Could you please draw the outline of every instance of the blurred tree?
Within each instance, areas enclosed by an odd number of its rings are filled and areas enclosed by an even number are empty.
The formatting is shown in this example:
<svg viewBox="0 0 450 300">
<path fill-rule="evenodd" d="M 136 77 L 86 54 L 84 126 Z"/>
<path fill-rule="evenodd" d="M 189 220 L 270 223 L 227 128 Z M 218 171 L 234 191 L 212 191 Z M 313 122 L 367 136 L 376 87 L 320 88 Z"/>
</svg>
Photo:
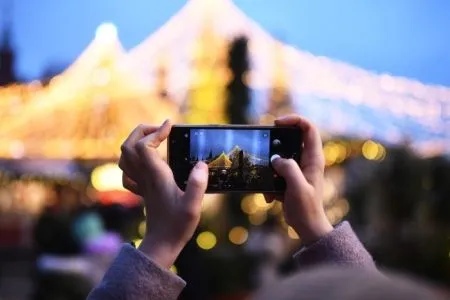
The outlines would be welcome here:
<svg viewBox="0 0 450 300">
<path fill-rule="evenodd" d="M 230 45 L 228 61 L 228 66 L 231 71 L 231 79 L 227 86 L 227 112 L 228 118 L 231 124 L 248 124 L 249 120 L 248 111 L 250 103 L 250 91 L 247 85 L 247 78 L 249 69 L 248 46 L 248 39 L 245 37 L 238 37 Z"/>
<path fill-rule="evenodd" d="M 14 70 L 15 56 L 14 50 L 12 46 L 11 37 L 11 25 L 9 19 L 9 10 L 5 9 L 2 13 L 4 16 L 6 21 L 2 24 L 4 29 L 3 30 L 2 39 L 0 43 L 0 86 L 9 84 L 13 83 L 17 81 Z"/>
</svg>

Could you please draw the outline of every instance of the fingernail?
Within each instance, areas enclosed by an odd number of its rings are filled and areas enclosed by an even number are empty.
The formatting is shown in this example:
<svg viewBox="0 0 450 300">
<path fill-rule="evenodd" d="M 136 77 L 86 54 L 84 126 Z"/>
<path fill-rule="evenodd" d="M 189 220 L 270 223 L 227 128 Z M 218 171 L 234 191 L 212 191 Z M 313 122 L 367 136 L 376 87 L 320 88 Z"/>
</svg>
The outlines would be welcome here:
<svg viewBox="0 0 450 300">
<path fill-rule="evenodd" d="M 273 161 L 279 158 L 281 158 L 280 155 L 276 154 L 272 155 L 270 159 L 271 163 L 273 163 Z"/>
<path fill-rule="evenodd" d="M 169 121 L 169 119 L 166 119 L 162 124 L 162 126 L 166 125 Z"/>
</svg>

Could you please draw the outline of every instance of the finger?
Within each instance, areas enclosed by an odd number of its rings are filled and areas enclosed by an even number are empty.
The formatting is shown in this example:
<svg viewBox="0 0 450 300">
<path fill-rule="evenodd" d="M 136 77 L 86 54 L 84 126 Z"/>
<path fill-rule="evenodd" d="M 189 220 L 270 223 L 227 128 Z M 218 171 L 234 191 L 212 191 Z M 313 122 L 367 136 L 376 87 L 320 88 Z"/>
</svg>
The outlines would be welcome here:
<svg viewBox="0 0 450 300">
<path fill-rule="evenodd" d="M 275 194 L 271 193 L 273 194 L 264 194 L 265 199 L 266 203 L 272 203 L 274 201 L 278 201 L 283 202 L 284 200 L 284 195 L 282 194 Z"/>
<path fill-rule="evenodd" d="M 124 173 L 122 175 L 122 181 L 124 188 L 125 188 L 131 192 L 138 195 L 142 195 L 142 194 L 137 183 Z"/>
<path fill-rule="evenodd" d="M 186 206 L 186 210 L 194 215 L 200 214 L 202 202 L 207 186 L 208 180 L 208 167 L 205 163 L 200 161 L 196 165 L 192 170 L 188 179 L 187 185 L 184 193 L 182 197 L 182 203 Z"/>
<path fill-rule="evenodd" d="M 135 148 L 140 158 L 144 164 L 151 172 L 155 172 L 155 175 L 159 173 L 164 169 L 168 168 L 167 164 L 162 160 L 157 151 L 157 147 L 167 138 L 170 133 L 172 124 L 167 119 L 158 129 L 158 130 L 146 136 L 137 142 Z"/>
<path fill-rule="evenodd" d="M 297 115 L 290 115 L 285 117 L 277 119 L 274 123 L 278 126 L 297 126 L 303 130 L 303 136 L 304 148 L 303 150 L 300 164 L 304 175 L 308 182 L 315 184 L 323 175 L 325 165 L 325 161 L 323 153 L 322 142 L 319 131 L 313 124 Z"/>
<path fill-rule="evenodd" d="M 135 173 L 135 170 L 138 166 L 139 159 L 139 155 L 136 153 L 135 146 L 138 141 L 144 137 L 158 130 L 158 126 L 143 125 L 141 124 L 134 129 L 123 143 L 121 146 L 121 150 L 122 154 L 119 162 L 119 166 L 123 171 L 126 165 L 129 169 L 127 171 L 128 174 Z M 127 158 L 125 162 L 123 157 Z"/>
<path fill-rule="evenodd" d="M 292 159 L 286 159 L 282 158 L 278 155 L 273 155 L 271 158 L 271 163 L 277 174 L 285 179 L 286 183 L 288 187 L 295 188 L 300 187 L 300 189 L 308 185 L 306 180 L 296 161 Z"/>
<path fill-rule="evenodd" d="M 136 176 L 139 174 L 139 167 L 138 169 L 139 162 L 139 157 L 135 150 L 133 150 L 136 157 L 134 159 L 129 156 L 122 154 L 120 157 L 118 165 L 121 170 L 131 179 L 134 181 L 138 182 L 138 178 L 133 177 L 133 175 Z"/>
</svg>

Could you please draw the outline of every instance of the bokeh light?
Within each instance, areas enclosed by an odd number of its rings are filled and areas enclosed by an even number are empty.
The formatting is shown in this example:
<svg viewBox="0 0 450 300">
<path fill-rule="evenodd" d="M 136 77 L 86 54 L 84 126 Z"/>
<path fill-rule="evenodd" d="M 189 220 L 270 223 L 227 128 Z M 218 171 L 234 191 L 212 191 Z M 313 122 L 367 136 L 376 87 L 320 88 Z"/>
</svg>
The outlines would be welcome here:
<svg viewBox="0 0 450 300">
<path fill-rule="evenodd" d="M 212 232 L 208 231 L 204 231 L 198 235 L 196 240 L 197 244 L 200 248 L 205 250 L 209 250 L 215 247 L 217 240 L 216 236 Z"/>
<path fill-rule="evenodd" d="M 229 235 L 228 234 L 229 239 L 233 244 L 240 245 L 246 242 L 248 237 L 248 230 L 245 228 L 241 226 L 236 226 L 230 230 Z"/>
</svg>

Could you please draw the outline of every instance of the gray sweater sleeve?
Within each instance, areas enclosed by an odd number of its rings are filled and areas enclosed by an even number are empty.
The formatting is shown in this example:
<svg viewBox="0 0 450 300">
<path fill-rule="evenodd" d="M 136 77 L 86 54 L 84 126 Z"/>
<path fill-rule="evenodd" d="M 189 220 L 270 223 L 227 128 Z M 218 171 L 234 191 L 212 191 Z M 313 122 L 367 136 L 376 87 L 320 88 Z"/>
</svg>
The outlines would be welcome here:
<svg viewBox="0 0 450 300">
<path fill-rule="evenodd" d="M 366 269 L 377 269 L 371 256 L 361 243 L 348 222 L 344 221 L 335 227 L 335 229 L 314 243 L 302 249 L 294 255 L 295 261 L 302 267 L 310 267 L 325 264 L 330 264 L 347 266 L 352 267 L 360 267 Z"/>
<path fill-rule="evenodd" d="M 166 300 L 177 299 L 179 295 L 185 286 L 185 282 L 180 278 L 168 270 L 162 268 L 152 261 L 142 253 L 134 248 L 130 245 L 124 245 L 118 255 L 105 275 L 101 283 L 90 294 L 87 299 L 90 300 L 124 300 L 128 299 L 139 300 L 143 299 L 160 300 Z"/>
</svg>

